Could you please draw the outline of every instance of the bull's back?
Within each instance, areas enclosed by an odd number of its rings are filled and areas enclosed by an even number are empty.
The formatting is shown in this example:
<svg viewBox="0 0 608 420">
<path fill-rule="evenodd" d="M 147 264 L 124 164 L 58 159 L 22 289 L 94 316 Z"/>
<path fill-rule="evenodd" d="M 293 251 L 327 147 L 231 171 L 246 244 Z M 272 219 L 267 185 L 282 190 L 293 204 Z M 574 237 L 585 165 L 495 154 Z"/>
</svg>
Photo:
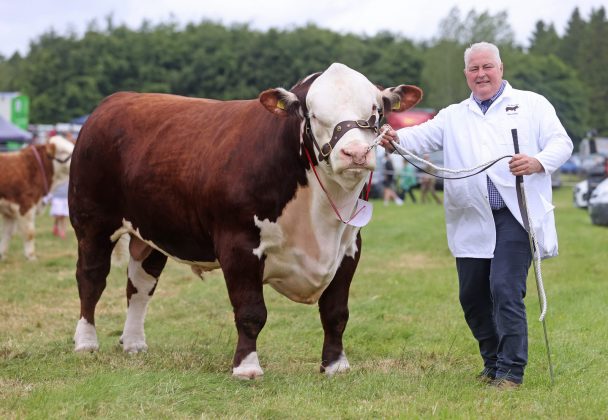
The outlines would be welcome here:
<svg viewBox="0 0 608 420">
<path fill-rule="evenodd" d="M 253 214 L 282 207 L 282 203 L 277 205 L 275 197 L 259 200 L 260 180 L 269 179 L 274 165 L 288 167 L 277 156 L 284 152 L 277 145 L 273 159 L 253 157 L 274 142 L 278 145 L 277 125 L 283 124 L 254 100 L 228 101 L 189 98 L 162 94 L 119 93 L 105 99 L 88 119 L 78 138 L 71 165 L 69 201 L 72 222 L 75 228 L 93 223 L 108 225 L 108 231 L 127 220 L 144 238 L 152 240 L 172 255 L 191 260 L 198 258 L 196 248 L 210 241 L 200 239 L 212 234 L 218 219 L 247 220 L 253 227 Z M 290 187 L 295 192 L 295 180 Z M 175 238 L 181 238 L 177 245 Z"/>
<path fill-rule="evenodd" d="M 115 198 L 127 190 L 131 194 L 148 195 L 148 199 L 157 196 L 159 191 L 147 190 L 144 185 L 153 185 L 162 189 L 164 185 L 171 185 L 171 191 L 185 193 L 207 173 L 217 173 L 222 170 L 217 166 L 238 149 L 239 135 L 234 134 L 233 119 L 236 114 L 241 119 L 256 120 L 269 114 L 255 101 L 231 101 L 227 102 L 159 94 L 118 93 L 105 99 L 88 119 L 79 136 L 73 157 L 71 173 L 74 184 L 85 190 L 102 187 L 106 189 L 108 198 Z"/>
<path fill-rule="evenodd" d="M 157 156 L 169 151 L 173 154 L 186 159 L 194 153 L 211 152 L 219 147 L 226 149 L 225 135 L 230 133 L 234 117 L 256 119 L 263 117 L 266 113 L 257 101 L 248 100 L 240 101 L 220 101 L 163 94 L 142 94 L 122 92 L 106 98 L 91 115 L 81 131 L 74 154 L 76 160 L 90 161 L 97 156 L 102 156 L 106 159 L 131 159 L 143 153 Z"/>
</svg>

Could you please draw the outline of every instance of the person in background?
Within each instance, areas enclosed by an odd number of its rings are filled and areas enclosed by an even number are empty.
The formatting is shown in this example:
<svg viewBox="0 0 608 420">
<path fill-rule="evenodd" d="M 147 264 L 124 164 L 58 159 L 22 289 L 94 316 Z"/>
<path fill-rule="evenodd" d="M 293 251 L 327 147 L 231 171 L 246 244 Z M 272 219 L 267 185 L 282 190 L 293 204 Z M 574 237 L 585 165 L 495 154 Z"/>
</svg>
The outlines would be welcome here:
<svg viewBox="0 0 608 420">
<path fill-rule="evenodd" d="M 400 170 L 397 177 L 397 193 L 399 197 L 405 201 L 407 195 L 409 195 L 413 203 L 416 203 L 416 198 L 413 192 L 414 187 L 417 183 L 415 170 L 413 166 L 409 164 L 409 162 L 405 161 L 403 166 Z"/>
<path fill-rule="evenodd" d="M 65 240 L 67 227 L 67 221 L 69 216 L 68 199 L 68 179 L 55 187 L 51 193 L 50 204 L 50 215 L 54 217 L 53 235 Z M 67 132 L 62 136 L 73 143 L 74 143 L 74 138 L 72 132 Z"/>
<path fill-rule="evenodd" d="M 395 173 L 393 164 L 390 155 L 386 150 L 385 155 L 383 170 L 384 177 L 383 182 L 383 188 L 384 186 L 383 194 L 384 204 L 386 207 L 391 199 L 393 201 L 399 206 L 403 205 L 403 200 L 399 197 L 395 191 Z"/>
<path fill-rule="evenodd" d="M 531 225 L 538 239 L 540 255 L 545 258 L 557 255 L 558 249 L 552 201 L 551 176 L 571 155 L 573 144 L 559 120 L 553 107 L 543 96 L 529 91 L 517 90 L 503 79 L 503 67 L 498 48 L 493 44 L 482 42 L 469 46 L 464 53 L 464 74 L 471 94 L 467 99 L 441 110 L 435 118 L 423 124 L 394 131 L 389 127 L 380 144 L 387 149 L 393 140 L 414 153 L 420 154 L 443 149 L 446 168 L 468 168 L 500 156 L 514 153 L 513 128 L 518 131 L 520 152 L 513 155 L 509 161 L 501 160 L 486 171 L 472 177 L 444 182 L 444 203 L 448 246 L 455 257 L 459 284 L 459 296 L 465 319 L 478 344 L 484 367 L 477 379 L 500 389 L 513 389 L 521 385 L 528 360 L 528 335 L 525 303 L 526 281 L 532 257 L 528 235 L 523 226 L 516 190 L 516 176 L 523 176 Z"/>
<path fill-rule="evenodd" d="M 383 159 L 384 151 L 380 150 L 377 150 L 376 158 L 377 160 L 377 165 L 375 169 L 372 174 L 369 198 L 372 199 L 382 199 L 384 191 L 384 172 L 383 168 L 384 164 Z"/>
<path fill-rule="evenodd" d="M 421 197 L 421 202 L 424 204 L 432 198 L 437 204 L 441 204 L 441 200 L 438 195 L 436 191 L 436 178 L 432 174 L 434 173 L 434 169 L 430 165 L 426 165 L 421 175 L 420 181 Z M 428 154 L 423 155 L 423 159 L 428 161 L 430 158 Z"/>
<path fill-rule="evenodd" d="M 53 235 L 65 239 L 67 226 L 67 219 L 69 216 L 67 193 L 68 189 L 68 182 L 61 182 L 52 192 L 50 203 L 50 215 L 54 217 Z"/>
</svg>

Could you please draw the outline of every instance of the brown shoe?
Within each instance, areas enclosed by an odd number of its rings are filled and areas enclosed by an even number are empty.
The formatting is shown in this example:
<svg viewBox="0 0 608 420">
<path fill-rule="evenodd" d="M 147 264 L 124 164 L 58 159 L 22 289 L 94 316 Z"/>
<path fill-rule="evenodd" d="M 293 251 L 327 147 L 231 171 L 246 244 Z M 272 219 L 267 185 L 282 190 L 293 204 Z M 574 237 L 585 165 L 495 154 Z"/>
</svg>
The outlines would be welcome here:
<svg viewBox="0 0 608 420">
<path fill-rule="evenodd" d="M 487 384 L 488 384 L 495 379 L 495 371 L 489 368 L 484 368 L 476 377 L 477 380 L 482 383 Z"/>
<path fill-rule="evenodd" d="M 489 382 L 489 386 L 497 389 L 504 390 L 508 390 L 520 388 L 521 384 L 507 379 L 505 378 L 496 378 Z"/>
</svg>

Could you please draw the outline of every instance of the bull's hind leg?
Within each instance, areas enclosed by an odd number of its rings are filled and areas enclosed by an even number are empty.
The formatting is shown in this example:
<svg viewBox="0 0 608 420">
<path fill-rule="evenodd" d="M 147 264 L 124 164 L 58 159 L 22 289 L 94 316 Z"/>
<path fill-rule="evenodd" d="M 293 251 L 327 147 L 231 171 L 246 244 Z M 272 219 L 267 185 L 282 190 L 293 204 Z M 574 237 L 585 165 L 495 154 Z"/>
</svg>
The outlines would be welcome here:
<svg viewBox="0 0 608 420">
<path fill-rule="evenodd" d="M 343 348 L 342 338 L 349 318 L 348 301 L 350 285 L 360 256 L 360 247 L 361 245 L 360 236 L 357 237 L 357 250 L 354 257 L 345 256 L 334 278 L 322 295 L 319 301 L 319 308 L 321 320 L 324 331 L 324 341 L 322 353 L 322 360 L 320 371 L 325 373 L 330 376 L 336 373 L 347 371 L 350 367 Z"/>
<path fill-rule="evenodd" d="M 76 274 L 81 305 L 81 310 L 74 337 L 75 351 L 96 351 L 99 347 L 95 326 L 95 309 L 106 285 L 106 279 L 110 269 L 110 256 L 113 245 L 109 238 L 111 234 L 87 235 L 79 235 L 77 230 L 78 240 L 78 257 Z"/>
<path fill-rule="evenodd" d="M 167 261 L 167 257 L 158 251 L 153 249 L 134 236 L 131 240 L 129 248 L 131 256 L 128 267 L 128 279 L 126 292 L 128 305 L 126 321 L 120 341 L 125 352 L 135 353 L 147 350 L 144 327 L 145 317 L 148 304 L 155 290 L 160 275 Z"/>
</svg>

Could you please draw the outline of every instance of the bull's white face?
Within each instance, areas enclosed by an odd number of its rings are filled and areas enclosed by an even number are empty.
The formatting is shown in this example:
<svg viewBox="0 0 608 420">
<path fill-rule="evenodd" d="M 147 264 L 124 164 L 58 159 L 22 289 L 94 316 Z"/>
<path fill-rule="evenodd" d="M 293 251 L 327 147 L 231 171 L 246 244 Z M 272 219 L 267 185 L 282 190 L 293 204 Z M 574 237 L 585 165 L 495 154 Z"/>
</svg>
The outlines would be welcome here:
<svg viewBox="0 0 608 420">
<path fill-rule="evenodd" d="M 53 163 L 54 174 L 53 179 L 53 185 L 64 180 L 68 177 L 71 159 L 68 158 L 73 154 L 74 144 L 63 137 L 59 136 L 54 136 L 49 139 L 49 143 L 54 144 L 55 148 L 55 153 Z"/>
<path fill-rule="evenodd" d="M 363 75 L 342 64 L 333 64 L 312 83 L 307 95 L 307 106 L 313 134 L 320 147 L 330 141 L 335 126 L 343 121 L 352 120 L 369 120 L 373 114 L 379 120 L 379 111 L 382 106 L 382 99 L 381 92 Z M 356 184 L 368 175 L 370 170 L 374 170 L 376 165 L 375 150 L 369 148 L 377 134 L 369 129 L 361 129 L 357 128 L 349 131 L 340 139 L 331 152 L 329 158 L 329 168 L 325 165 L 320 165 L 323 169 L 333 172 L 333 178 L 345 187 L 349 184 Z"/>
</svg>

